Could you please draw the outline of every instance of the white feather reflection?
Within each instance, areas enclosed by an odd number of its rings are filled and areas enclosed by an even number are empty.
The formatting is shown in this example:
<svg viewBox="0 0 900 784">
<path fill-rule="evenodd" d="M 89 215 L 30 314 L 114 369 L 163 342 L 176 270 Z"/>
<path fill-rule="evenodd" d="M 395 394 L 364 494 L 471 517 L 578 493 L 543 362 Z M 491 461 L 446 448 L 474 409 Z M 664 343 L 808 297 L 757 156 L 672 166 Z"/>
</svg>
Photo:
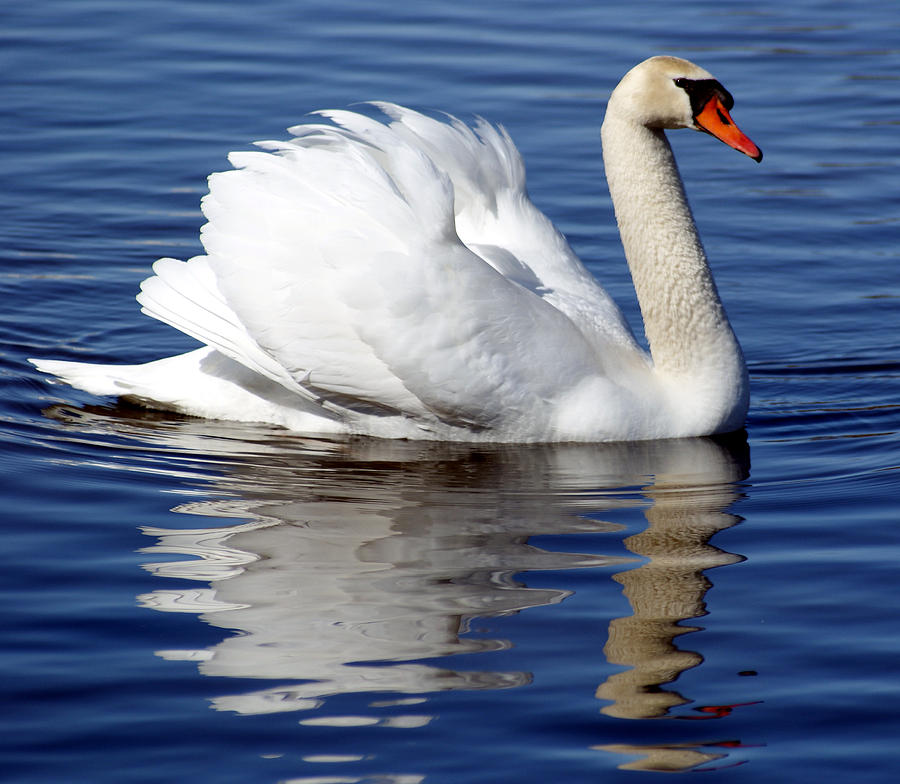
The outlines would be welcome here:
<svg viewBox="0 0 900 784">
<path fill-rule="evenodd" d="M 567 591 L 529 588 L 513 579 L 516 572 L 609 565 L 625 559 L 550 552 L 527 544 L 531 533 L 615 529 L 610 524 L 590 522 L 549 503 L 547 493 L 509 488 L 453 487 L 453 470 L 469 471 L 467 461 L 456 462 L 443 455 L 427 463 L 393 462 L 381 451 L 363 455 L 357 451 L 354 471 L 344 466 L 332 477 L 321 463 L 282 471 L 283 483 L 274 482 L 271 470 L 257 475 L 244 464 L 228 489 L 245 495 L 241 500 L 189 503 L 176 510 L 194 515 L 236 516 L 256 521 L 233 526 L 178 531 L 149 528 L 144 531 L 158 540 L 147 552 L 188 554 L 193 559 L 146 564 L 156 575 L 207 582 L 211 589 L 160 589 L 138 598 L 143 605 L 159 610 L 197 612 L 211 625 L 243 631 L 206 651 L 160 651 L 164 657 L 194 659 L 205 675 L 299 681 L 285 687 L 217 699 L 216 708 L 252 713 L 312 708 L 326 694 L 381 691 L 417 693 L 449 689 L 503 688 L 528 683 L 530 675 L 522 672 L 458 671 L 413 661 L 504 648 L 508 641 L 465 636 L 470 618 L 502 615 L 563 600 Z M 521 475 L 530 485 L 534 475 Z"/>
</svg>

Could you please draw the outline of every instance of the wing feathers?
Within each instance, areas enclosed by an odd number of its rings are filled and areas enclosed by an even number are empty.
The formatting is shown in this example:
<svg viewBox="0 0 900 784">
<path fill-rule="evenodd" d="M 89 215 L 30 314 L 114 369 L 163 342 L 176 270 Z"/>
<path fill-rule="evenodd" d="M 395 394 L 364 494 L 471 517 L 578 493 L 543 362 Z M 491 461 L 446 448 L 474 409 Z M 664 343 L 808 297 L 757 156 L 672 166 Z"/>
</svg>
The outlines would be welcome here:
<svg viewBox="0 0 900 784">
<path fill-rule="evenodd" d="M 553 397 L 597 367 L 596 325 L 583 326 L 592 302 L 617 313 L 548 220 L 527 200 L 523 161 L 505 131 L 478 119 L 473 130 L 453 117 L 443 122 L 392 104 L 376 104 L 391 120 L 388 126 L 362 114 L 344 111 L 321 112 L 325 121 L 294 127 L 291 140 L 259 142 L 260 150 L 231 153 L 234 170 L 212 175 L 202 209 L 208 221 L 200 234 L 207 255 L 185 262 L 160 259 L 138 298 L 145 312 L 195 337 L 249 369 L 347 418 L 381 415 L 412 417 L 423 429 L 437 423 L 479 428 L 517 416 L 532 423 L 551 407 Z"/>
<path fill-rule="evenodd" d="M 212 347 L 254 371 L 308 397 L 313 396 L 295 382 L 275 360 L 260 349 L 230 309 L 216 286 L 215 278 L 204 257 L 199 257 L 186 262 L 170 259 L 161 259 L 152 266 L 156 275 L 141 283 L 141 292 L 137 297 L 143 312 L 168 324 Z"/>
</svg>

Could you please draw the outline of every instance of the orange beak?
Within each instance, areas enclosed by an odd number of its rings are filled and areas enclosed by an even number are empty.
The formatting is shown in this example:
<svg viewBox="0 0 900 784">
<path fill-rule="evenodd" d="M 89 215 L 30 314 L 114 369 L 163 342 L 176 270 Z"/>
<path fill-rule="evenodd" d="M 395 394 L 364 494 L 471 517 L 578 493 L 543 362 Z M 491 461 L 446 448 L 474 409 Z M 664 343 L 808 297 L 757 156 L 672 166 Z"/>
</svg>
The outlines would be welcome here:
<svg viewBox="0 0 900 784">
<path fill-rule="evenodd" d="M 761 150 L 736 126 L 719 96 L 714 94 L 707 102 L 703 108 L 694 118 L 699 129 L 712 135 L 729 146 L 749 156 L 758 162 L 763 158 Z"/>
</svg>

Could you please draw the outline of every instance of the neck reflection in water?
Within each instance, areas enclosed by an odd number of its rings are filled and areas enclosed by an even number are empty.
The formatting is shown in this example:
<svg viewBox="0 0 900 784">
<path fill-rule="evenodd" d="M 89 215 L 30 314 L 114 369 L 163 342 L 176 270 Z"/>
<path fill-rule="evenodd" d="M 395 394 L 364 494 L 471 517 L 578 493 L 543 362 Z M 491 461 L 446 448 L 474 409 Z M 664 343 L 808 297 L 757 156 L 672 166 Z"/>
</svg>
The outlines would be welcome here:
<svg viewBox="0 0 900 784">
<path fill-rule="evenodd" d="M 174 510 L 191 515 L 240 518 L 236 525 L 178 530 L 146 527 L 145 533 L 157 541 L 144 551 L 154 556 L 189 555 L 191 560 L 160 560 L 145 565 L 153 574 L 204 583 L 194 589 L 160 589 L 138 597 L 141 604 L 154 610 L 197 613 L 208 624 L 230 632 L 221 642 L 202 650 L 160 650 L 163 658 L 193 660 L 205 675 L 278 681 L 278 686 L 213 699 L 215 709 L 248 714 L 314 709 L 329 695 L 360 692 L 423 695 L 433 691 L 512 688 L 532 681 L 529 672 L 449 669 L 445 658 L 454 654 L 490 652 L 510 647 L 510 641 L 466 635 L 472 621 L 560 603 L 570 591 L 528 587 L 525 572 L 601 567 L 623 586 L 633 614 L 611 620 L 604 654 L 610 664 L 626 666 L 596 688 L 605 715 L 629 719 L 675 717 L 670 712 L 691 699 L 664 686 L 704 660 L 700 653 L 678 649 L 674 638 L 697 629 L 682 622 L 705 614 L 706 570 L 742 560 L 709 544 L 712 535 L 740 520 L 725 510 L 740 496 L 737 484 L 748 474 L 747 441 L 701 439 L 609 445 L 482 447 L 374 441 L 340 442 L 284 439 L 277 448 L 235 458 L 214 484 L 213 499 L 181 505 Z M 621 532 L 623 526 L 594 519 L 600 512 L 625 506 L 643 506 L 648 528 L 623 542 L 636 557 L 556 552 L 529 543 L 531 536 Z M 644 758 L 622 768 L 681 771 L 725 756 L 698 743 L 646 747 L 611 744 L 594 748 Z M 714 706 L 696 717 L 715 718 L 731 706 Z M 428 723 L 429 715 L 384 719 Z M 439 667 L 422 661 L 442 657 Z"/>
</svg>

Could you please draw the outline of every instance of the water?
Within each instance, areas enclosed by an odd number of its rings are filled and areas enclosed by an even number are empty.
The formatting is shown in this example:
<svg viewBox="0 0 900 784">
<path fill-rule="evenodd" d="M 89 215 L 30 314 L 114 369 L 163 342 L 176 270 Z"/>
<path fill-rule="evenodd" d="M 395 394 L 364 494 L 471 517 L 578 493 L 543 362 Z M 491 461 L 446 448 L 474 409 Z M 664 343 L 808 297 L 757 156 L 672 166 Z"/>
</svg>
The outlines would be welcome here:
<svg viewBox="0 0 900 784">
<path fill-rule="evenodd" d="M 897 479 L 898 290 L 900 22 L 895 3 L 792 2 L 466 3 L 261 2 L 255 3 L 45 1 L 0 10 L 3 114 L 0 401 L 3 506 L 2 761 L 9 781 L 414 783 L 643 781 L 654 771 L 705 771 L 715 780 L 893 782 L 900 773 Z M 132 297 L 155 257 L 196 253 L 204 177 L 252 139 L 277 137 L 307 111 L 376 98 L 503 121 L 525 155 L 532 195 L 638 323 L 602 177 L 598 129 L 607 92 L 630 65 L 661 51 L 686 56 L 715 73 L 736 96 L 735 118 L 767 155 L 760 167 L 694 133 L 672 138 L 723 297 L 750 362 L 753 396 L 746 437 L 633 445 L 489 448 L 300 438 L 282 431 L 153 415 L 48 384 L 24 363 L 27 356 L 141 362 L 192 347 L 190 340 L 141 316 Z"/>
</svg>

